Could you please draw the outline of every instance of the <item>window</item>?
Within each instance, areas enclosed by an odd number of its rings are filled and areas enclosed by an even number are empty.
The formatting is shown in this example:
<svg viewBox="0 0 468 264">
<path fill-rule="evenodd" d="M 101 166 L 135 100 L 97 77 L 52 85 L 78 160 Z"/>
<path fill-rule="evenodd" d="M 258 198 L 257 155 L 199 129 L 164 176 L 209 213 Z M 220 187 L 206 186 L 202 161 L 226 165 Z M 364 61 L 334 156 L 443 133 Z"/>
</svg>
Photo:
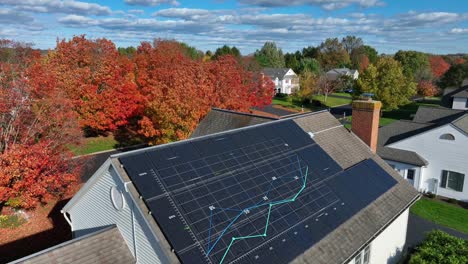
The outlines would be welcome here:
<svg viewBox="0 0 468 264">
<path fill-rule="evenodd" d="M 455 138 L 452 134 L 446 133 L 448 134 L 444 134 L 439 137 L 440 139 L 444 140 L 448 140 L 452 141 L 456 139 Z"/>
<path fill-rule="evenodd" d="M 415 170 L 413 169 L 408 169 L 407 172 L 407 177 L 405 177 L 409 180 L 414 180 Z"/>
<path fill-rule="evenodd" d="M 354 259 L 354 264 L 369 264 L 370 262 L 370 245 L 368 245 L 364 250 L 358 253 Z"/>
<path fill-rule="evenodd" d="M 465 108 L 468 108 L 468 97 L 465 102 Z"/>
<path fill-rule="evenodd" d="M 362 252 L 360 252 L 354 259 L 354 263 L 357 264 L 361 264 L 362 260 Z"/>
<path fill-rule="evenodd" d="M 443 170 L 440 185 L 440 187 L 449 189 L 461 192 L 463 191 L 464 179 L 464 174 L 451 171 L 449 171 Z"/>
<path fill-rule="evenodd" d="M 370 263 L 369 259 L 370 261 L 370 245 L 369 245 L 365 248 L 364 253 L 363 264 L 368 264 Z"/>
<path fill-rule="evenodd" d="M 113 205 L 115 209 L 119 211 L 123 209 L 125 205 L 125 202 L 124 197 L 122 192 L 118 190 L 116 186 L 112 186 L 110 191 L 111 199 Z"/>
</svg>

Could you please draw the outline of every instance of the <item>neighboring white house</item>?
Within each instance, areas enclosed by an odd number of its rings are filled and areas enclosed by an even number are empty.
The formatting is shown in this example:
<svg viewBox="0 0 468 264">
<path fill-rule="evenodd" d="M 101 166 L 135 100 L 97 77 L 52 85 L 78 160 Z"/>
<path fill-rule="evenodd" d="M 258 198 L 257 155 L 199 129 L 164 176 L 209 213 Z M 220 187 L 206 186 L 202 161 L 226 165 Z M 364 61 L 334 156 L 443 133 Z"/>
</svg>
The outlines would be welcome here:
<svg viewBox="0 0 468 264">
<path fill-rule="evenodd" d="M 357 80 L 359 76 L 359 74 L 358 70 L 353 70 L 346 68 L 335 68 L 337 69 L 333 69 L 327 72 L 326 75 L 329 80 L 337 80 L 342 77 L 344 76 L 348 76 L 352 78 L 353 80 Z"/>
<path fill-rule="evenodd" d="M 468 201 L 468 112 L 444 108 L 420 107 L 412 121 L 401 120 L 380 128 L 378 154 L 385 160 L 406 179 L 420 192 L 429 192 L 439 195 L 464 201 Z"/>
<path fill-rule="evenodd" d="M 329 264 L 339 263 L 360 264 L 396 264 L 404 250 L 407 228 L 409 207 L 419 198 L 419 194 L 366 145 L 354 135 L 350 133 L 327 111 L 322 111 L 254 125 L 238 122 L 239 128 L 168 144 L 143 149 L 111 156 L 67 204 L 62 211 L 78 240 L 73 243 L 75 250 L 64 244 L 28 257 L 19 262 L 33 263 L 40 258 L 44 263 L 57 261 L 58 248 L 69 253 L 70 264 L 91 258 L 75 247 L 95 247 L 92 258 L 94 263 L 115 263 L 104 260 L 107 253 L 137 263 L 233 263 L 306 263 Z M 119 249 L 108 242 L 104 243 L 106 251 L 98 250 L 101 246 L 94 237 L 103 234 L 104 227 L 107 235 L 114 235 L 117 246 L 124 240 L 129 249 Z M 244 116 L 229 112 L 235 118 Z M 133 255 L 134 261 L 129 260 L 128 253 Z M 87 240 L 79 240 L 84 235 Z M 223 125 L 222 119 L 217 124 Z"/>
<path fill-rule="evenodd" d="M 290 68 L 264 68 L 263 73 L 271 78 L 275 85 L 275 92 L 278 93 L 288 94 L 288 95 L 293 93 L 299 89 L 299 78 L 297 74 Z"/>
<path fill-rule="evenodd" d="M 468 79 L 465 79 L 462 86 L 458 88 L 449 87 L 444 89 L 444 93 L 442 99 L 442 104 L 444 107 L 461 110 L 468 110 Z"/>
</svg>

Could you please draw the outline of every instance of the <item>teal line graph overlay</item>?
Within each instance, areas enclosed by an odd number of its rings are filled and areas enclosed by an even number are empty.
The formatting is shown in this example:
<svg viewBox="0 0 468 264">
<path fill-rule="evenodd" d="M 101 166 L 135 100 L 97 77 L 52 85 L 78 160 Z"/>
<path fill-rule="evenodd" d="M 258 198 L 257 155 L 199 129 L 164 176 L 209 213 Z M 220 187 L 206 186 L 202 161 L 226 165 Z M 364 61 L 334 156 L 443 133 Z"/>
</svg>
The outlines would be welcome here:
<svg viewBox="0 0 468 264">
<path fill-rule="evenodd" d="M 306 187 L 308 172 L 308 167 L 306 165 L 305 174 L 302 173 L 302 169 L 298 157 L 299 170 L 303 181 L 300 189 L 292 198 L 288 199 L 281 200 L 268 203 L 257 204 L 253 206 L 247 208 L 243 210 L 237 209 L 227 209 L 229 210 L 239 211 L 238 215 L 234 218 L 222 232 L 215 242 L 210 246 L 210 241 L 212 222 L 212 209 L 210 215 L 210 225 L 208 243 L 208 249 L 206 255 L 208 256 L 219 241 L 225 233 L 237 220 L 244 213 L 249 210 L 258 208 L 264 206 L 268 206 L 268 212 L 264 230 L 263 234 L 251 235 L 250 236 L 232 237 L 231 241 L 223 255 L 220 264 L 222 264 L 229 251 L 233 244 L 236 240 L 249 239 L 261 237 L 266 237 L 270 220 L 271 210 L 273 206 L 287 203 L 294 202 Z M 271 190 L 271 186 L 267 192 L 267 193 Z M 227 208 L 215 208 L 218 209 L 225 209 Z"/>
</svg>

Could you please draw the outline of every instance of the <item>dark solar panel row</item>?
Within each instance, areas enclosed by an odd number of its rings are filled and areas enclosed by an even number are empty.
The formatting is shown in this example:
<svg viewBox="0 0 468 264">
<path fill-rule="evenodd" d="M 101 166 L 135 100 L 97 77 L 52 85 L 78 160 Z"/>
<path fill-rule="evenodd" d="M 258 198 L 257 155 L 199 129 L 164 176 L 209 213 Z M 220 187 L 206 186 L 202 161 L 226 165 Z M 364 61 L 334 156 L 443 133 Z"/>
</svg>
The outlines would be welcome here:
<svg viewBox="0 0 468 264">
<path fill-rule="evenodd" d="M 120 158 L 121 162 L 147 204 L 166 237 L 183 263 L 229 263 L 234 261 L 245 263 L 285 263 L 312 246 L 324 236 L 375 199 L 395 184 L 395 180 L 372 161 L 365 161 L 344 172 L 337 163 L 292 121 L 288 120 L 177 144 L 173 144 Z"/>
</svg>

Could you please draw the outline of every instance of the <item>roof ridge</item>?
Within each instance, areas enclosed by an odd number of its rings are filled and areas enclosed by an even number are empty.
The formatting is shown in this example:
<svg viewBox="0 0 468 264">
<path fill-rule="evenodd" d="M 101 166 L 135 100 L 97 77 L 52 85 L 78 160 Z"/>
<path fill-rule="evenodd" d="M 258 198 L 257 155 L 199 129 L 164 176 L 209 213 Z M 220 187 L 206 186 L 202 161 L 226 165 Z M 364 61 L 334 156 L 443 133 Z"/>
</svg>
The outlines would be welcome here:
<svg viewBox="0 0 468 264">
<path fill-rule="evenodd" d="M 213 107 L 212 106 L 211 110 L 221 112 L 236 114 L 241 115 L 255 117 L 268 119 L 273 120 L 277 120 L 280 118 L 276 118 L 267 116 L 259 115 L 251 113 L 240 112 L 232 110 L 224 109 Z"/>
<path fill-rule="evenodd" d="M 126 152 L 118 153 L 112 155 L 109 157 L 116 158 L 123 157 L 129 155 L 146 151 L 150 149 L 156 149 L 161 147 L 165 147 L 169 145 L 173 145 L 196 141 L 225 134 L 234 132 L 253 128 L 271 124 L 279 122 L 283 122 L 297 118 L 300 118 L 312 115 L 319 114 L 326 112 L 330 112 L 327 109 L 319 111 L 306 113 L 302 115 L 289 117 L 282 119 L 273 120 L 269 122 L 238 128 L 233 129 L 219 132 L 198 137 L 193 138 L 189 138 L 164 144 L 152 146 L 145 148 L 130 151 Z"/>
</svg>

